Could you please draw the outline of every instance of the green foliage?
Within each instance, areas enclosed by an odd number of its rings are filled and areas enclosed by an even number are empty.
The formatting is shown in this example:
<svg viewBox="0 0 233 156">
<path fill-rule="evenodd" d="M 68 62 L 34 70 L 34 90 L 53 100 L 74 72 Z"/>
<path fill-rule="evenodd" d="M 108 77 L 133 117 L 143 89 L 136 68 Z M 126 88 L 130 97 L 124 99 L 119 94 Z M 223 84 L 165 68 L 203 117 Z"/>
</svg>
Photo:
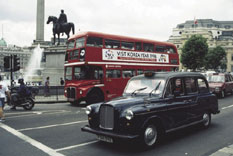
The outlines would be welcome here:
<svg viewBox="0 0 233 156">
<path fill-rule="evenodd" d="M 209 50 L 209 51 L 206 56 L 205 61 L 205 69 L 212 69 L 217 70 L 218 68 L 225 69 L 226 69 L 226 53 L 224 49 L 220 46 L 217 46 L 216 48 Z"/>
<path fill-rule="evenodd" d="M 207 39 L 206 39 L 200 35 L 194 35 L 190 37 L 189 40 L 186 41 L 183 48 L 182 47 L 181 62 L 183 65 L 183 66 L 194 71 L 203 67 L 204 67 L 204 65 L 205 57 L 208 52 L 208 48 Z"/>
</svg>

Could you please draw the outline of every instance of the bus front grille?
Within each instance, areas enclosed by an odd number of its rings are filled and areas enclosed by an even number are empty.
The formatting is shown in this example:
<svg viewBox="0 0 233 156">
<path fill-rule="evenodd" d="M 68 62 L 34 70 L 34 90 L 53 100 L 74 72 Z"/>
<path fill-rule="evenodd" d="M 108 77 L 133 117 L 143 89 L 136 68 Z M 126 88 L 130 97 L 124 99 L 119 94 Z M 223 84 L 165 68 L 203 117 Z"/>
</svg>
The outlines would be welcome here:
<svg viewBox="0 0 233 156">
<path fill-rule="evenodd" d="M 75 88 L 67 88 L 67 98 L 73 98 L 74 100 L 76 93 L 75 92 Z"/>
<path fill-rule="evenodd" d="M 101 105 L 100 112 L 100 128 L 106 129 L 108 130 L 112 130 L 114 127 L 114 108 L 112 106 L 108 106 L 104 105 L 102 107 Z"/>
</svg>

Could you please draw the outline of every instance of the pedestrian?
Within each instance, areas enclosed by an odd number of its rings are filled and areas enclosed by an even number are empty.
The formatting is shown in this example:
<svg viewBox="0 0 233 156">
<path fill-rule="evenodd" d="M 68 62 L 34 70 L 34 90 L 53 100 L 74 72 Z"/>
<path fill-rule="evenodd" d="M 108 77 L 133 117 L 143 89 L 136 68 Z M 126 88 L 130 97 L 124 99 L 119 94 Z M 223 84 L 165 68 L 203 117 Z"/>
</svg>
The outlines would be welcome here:
<svg viewBox="0 0 233 156">
<path fill-rule="evenodd" d="M 10 93 L 6 84 L 2 82 L 2 78 L 0 75 L 0 122 L 5 121 L 3 109 L 4 109 L 4 105 L 6 96 L 6 93 L 8 97 L 11 98 L 10 95 Z"/>
<path fill-rule="evenodd" d="M 64 86 L 62 85 L 64 85 L 64 81 L 62 77 L 60 79 L 60 85 Z"/>
<path fill-rule="evenodd" d="M 44 91 L 45 95 L 43 96 L 49 96 L 50 89 L 49 88 L 49 77 L 47 77 L 45 83 L 45 90 Z"/>
</svg>

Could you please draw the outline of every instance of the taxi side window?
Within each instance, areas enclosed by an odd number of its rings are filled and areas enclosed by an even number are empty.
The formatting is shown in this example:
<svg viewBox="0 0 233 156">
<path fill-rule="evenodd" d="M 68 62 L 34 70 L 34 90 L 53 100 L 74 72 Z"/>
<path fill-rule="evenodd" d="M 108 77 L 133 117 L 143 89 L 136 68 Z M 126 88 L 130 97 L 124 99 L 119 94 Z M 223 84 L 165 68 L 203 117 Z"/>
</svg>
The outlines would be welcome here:
<svg viewBox="0 0 233 156">
<path fill-rule="evenodd" d="M 176 90 L 177 93 L 178 91 L 180 95 L 184 95 L 184 86 L 181 78 L 175 78 L 173 82 L 173 94 Z"/>
<path fill-rule="evenodd" d="M 206 81 L 202 78 L 198 78 L 197 81 L 198 86 L 200 94 L 201 93 L 208 93 L 209 91 L 209 90 L 207 86 Z"/>
<path fill-rule="evenodd" d="M 185 86 L 187 94 L 192 94 L 197 93 L 198 90 L 197 89 L 196 82 L 194 78 L 185 78 Z"/>
<path fill-rule="evenodd" d="M 174 78 L 169 81 L 167 86 L 165 95 L 166 97 L 173 96 L 176 94 L 180 95 L 184 95 L 184 87 L 183 83 L 182 78 Z"/>
</svg>

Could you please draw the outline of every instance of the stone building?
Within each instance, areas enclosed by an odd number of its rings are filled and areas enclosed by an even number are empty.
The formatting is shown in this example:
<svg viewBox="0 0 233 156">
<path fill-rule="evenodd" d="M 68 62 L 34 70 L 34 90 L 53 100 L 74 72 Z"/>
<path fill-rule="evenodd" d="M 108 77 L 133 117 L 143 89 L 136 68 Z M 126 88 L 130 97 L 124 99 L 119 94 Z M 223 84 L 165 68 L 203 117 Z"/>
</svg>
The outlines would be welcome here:
<svg viewBox="0 0 233 156">
<path fill-rule="evenodd" d="M 232 72 L 233 70 L 233 21 L 217 21 L 210 19 L 197 19 L 196 22 L 193 20 L 186 21 L 185 23 L 178 24 L 176 28 L 174 28 L 172 34 L 169 38 L 168 42 L 170 42 L 176 45 L 178 50 L 179 54 L 181 54 L 181 49 L 186 41 L 193 35 L 197 34 L 201 35 L 206 38 L 207 38 L 207 41 L 209 48 L 215 48 L 216 46 L 220 46 L 224 48 L 227 54 L 227 72 Z M 183 69 L 182 64 L 181 64 L 179 68 L 180 70 Z"/>
<path fill-rule="evenodd" d="M 3 76 L 3 78 L 9 80 L 10 78 L 10 72 L 5 71 L 4 68 L 4 57 L 6 56 L 17 55 L 20 61 L 20 70 L 16 72 L 13 73 L 13 77 L 15 80 L 22 76 L 23 72 L 26 67 L 31 56 L 31 53 L 32 49 L 28 47 L 26 48 L 19 47 L 14 45 L 7 45 L 7 42 L 2 38 L 0 41 L 0 66 L 1 76 Z"/>
</svg>

